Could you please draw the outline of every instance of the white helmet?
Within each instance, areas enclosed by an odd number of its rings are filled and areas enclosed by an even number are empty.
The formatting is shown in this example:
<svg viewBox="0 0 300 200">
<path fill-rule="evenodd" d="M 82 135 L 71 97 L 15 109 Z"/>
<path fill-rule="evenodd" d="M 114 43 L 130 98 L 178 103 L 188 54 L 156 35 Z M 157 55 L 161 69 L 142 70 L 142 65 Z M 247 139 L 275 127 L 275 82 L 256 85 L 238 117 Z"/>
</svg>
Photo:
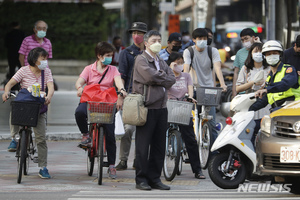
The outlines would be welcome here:
<svg viewBox="0 0 300 200">
<path fill-rule="evenodd" d="M 273 51 L 278 51 L 283 52 L 283 48 L 281 44 L 277 41 L 275 40 L 272 40 L 268 41 L 263 45 L 262 50 L 262 54 L 266 53 L 264 52 Z"/>
</svg>

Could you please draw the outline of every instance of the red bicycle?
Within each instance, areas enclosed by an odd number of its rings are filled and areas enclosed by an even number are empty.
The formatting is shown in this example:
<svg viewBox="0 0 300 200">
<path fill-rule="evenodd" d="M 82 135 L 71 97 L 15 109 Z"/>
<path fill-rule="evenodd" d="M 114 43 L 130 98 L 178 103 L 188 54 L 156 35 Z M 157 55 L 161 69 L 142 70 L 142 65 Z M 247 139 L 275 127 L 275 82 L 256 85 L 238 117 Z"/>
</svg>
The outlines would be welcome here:
<svg viewBox="0 0 300 200">
<path fill-rule="evenodd" d="M 87 146 L 86 150 L 88 151 L 87 162 L 87 171 L 89 176 L 92 176 L 93 174 L 95 158 L 98 158 L 98 184 L 102 186 L 103 167 L 108 167 L 108 162 L 103 159 L 107 158 L 105 136 L 106 134 L 103 127 L 103 124 L 112 124 L 113 122 L 116 109 L 116 103 L 98 102 L 93 102 L 89 101 L 87 104 L 87 112 L 89 127 L 89 134 L 92 139 L 92 142 L 90 146 Z"/>
</svg>

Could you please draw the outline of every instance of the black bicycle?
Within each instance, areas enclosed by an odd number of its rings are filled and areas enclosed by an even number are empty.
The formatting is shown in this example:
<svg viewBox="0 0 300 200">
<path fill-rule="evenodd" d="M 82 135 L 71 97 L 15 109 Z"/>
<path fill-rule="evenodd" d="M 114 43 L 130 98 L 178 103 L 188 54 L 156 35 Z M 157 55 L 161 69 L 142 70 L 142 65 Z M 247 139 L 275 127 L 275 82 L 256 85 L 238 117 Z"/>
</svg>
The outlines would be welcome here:
<svg viewBox="0 0 300 200">
<path fill-rule="evenodd" d="M 38 158 L 33 156 L 36 152 L 36 148 L 33 141 L 32 132 L 31 127 L 36 127 L 37 125 L 38 119 L 40 112 L 41 103 L 31 102 L 24 102 L 12 101 L 11 104 L 12 107 L 11 112 L 11 124 L 14 125 L 22 126 L 19 132 L 19 137 L 17 136 L 18 143 L 16 153 L 18 163 L 17 176 L 17 183 L 21 183 L 22 178 L 22 174 L 27 175 L 29 170 L 29 162 L 31 159 L 34 163 L 38 163 Z"/>
</svg>

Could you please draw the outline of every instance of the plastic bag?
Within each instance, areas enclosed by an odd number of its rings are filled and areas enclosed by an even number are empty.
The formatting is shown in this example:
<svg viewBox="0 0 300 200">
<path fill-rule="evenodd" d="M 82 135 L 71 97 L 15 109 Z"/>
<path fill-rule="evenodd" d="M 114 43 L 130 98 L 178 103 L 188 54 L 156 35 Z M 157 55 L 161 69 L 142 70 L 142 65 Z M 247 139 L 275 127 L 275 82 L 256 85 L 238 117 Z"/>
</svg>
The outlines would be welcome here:
<svg viewBox="0 0 300 200">
<path fill-rule="evenodd" d="M 120 111 L 118 111 L 115 115 L 115 135 L 124 135 L 125 133 L 124 125 L 122 119 L 122 117 Z"/>
</svg>

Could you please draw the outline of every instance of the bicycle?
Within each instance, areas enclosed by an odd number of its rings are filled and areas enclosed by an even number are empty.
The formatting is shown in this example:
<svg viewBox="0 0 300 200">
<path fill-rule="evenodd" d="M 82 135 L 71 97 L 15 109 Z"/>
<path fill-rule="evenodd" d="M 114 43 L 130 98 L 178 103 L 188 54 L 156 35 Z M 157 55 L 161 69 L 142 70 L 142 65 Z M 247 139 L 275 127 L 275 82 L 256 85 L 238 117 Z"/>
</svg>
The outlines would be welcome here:
<svg viewBox="0 0 300 200">
<path fill-rule="evenodd" d="M 164 176 L 167 181 L 173 180 L 176 174 L 180 176 L 182 169 L 182 163 L 188 161 L 183 157 L 187 158 L 187 152 L 179 130 L 178 124 L 189 125 L 193 103 L 185 102 L 186 101 L 167 100 L 168 118 L 168 122 L 171 124 L 167 130 L 166 137 L 166 149 L 164 162 L 163 169 Z"/>
<path fill-rule="evenodd" d="M 98 185 L 102 185 L 103 171 L 103 167 L 109 167 L 108 162 L 103 159 L 107 157 L 106 152 L 106 143 L 105 136 L 106 134 L 103 127 L 103 124 L 112 124 L 114 119 L 114 115 L 116 110 L 116 103 L 97 102 L 87 101 L 87 112 L 89 127 L 89 134 L 92 139 L 91 145 L 87 146 L 83 146 L 87 152 L 87 171 L 89 176 L 92 176 L 93 174 L 95 158 L 98 158 Z"/>
<path fill-rule="evenodd" d="M 202 169 L 206 169 L 208 164 L 208 161 L 211 155 L 211 154 L 210 150 L 213 142 L 212 139 L 213 137 L 212 132 L 212 128 L 209 122 L 209 121 L 213 119 L 213 116 L 209 115 L 210 108 L 218 106 L 220 101 L 221 96 L 222 88 L 218 87 L 196 87 L 196 93 L 197 105 L 201 106 L 201 112 L 198 116 L 198 110 L 197 106 L 195 106 L 194 115 L 194 127 L 197 141 L 199 149 L 200 163 Z"/>
<path fill-rule="evenodd" d="M 19 137 L 15 137 L 18 141 L 17 149 L 16 151 L 16 155 L 18 163 L 17 178 L 17 183 L 21 183 L 22 178 L 22 174 L 28 175 L 29 167 L 29 160 L 31 159 L 34 163 L 38 163 L 38 157 L 33 156 L 36 152 L 36 148 L 33 141 L 32 132 L 31 127 L 36 127 L 37 125 L 38 119 L 40 112 L 41 103 L 33 102 L 26 102 L 12 101 L 11 104 L 12 107 L 11 112 L 11 124 L 14 125 L 22 126 L 19 132 Z M 14 94 L 10 94 L 10 96 L 15 96 Z"/>
</svg>

